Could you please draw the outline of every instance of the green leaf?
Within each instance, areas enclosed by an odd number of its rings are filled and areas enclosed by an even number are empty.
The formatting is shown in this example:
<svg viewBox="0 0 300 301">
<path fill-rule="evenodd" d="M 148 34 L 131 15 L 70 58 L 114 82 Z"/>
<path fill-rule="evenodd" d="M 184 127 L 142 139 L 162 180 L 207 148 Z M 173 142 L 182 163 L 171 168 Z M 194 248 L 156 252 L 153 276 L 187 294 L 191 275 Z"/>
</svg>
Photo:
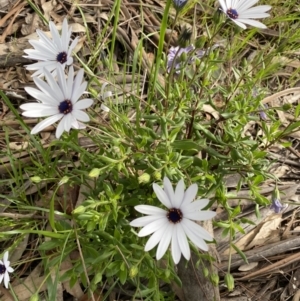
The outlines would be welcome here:
<svg viewBox="0 0 300 301">
<path fill-rule="evenodd" d="M 233 223 L 233 227 L 239 231 L 240 233 L 245 234 L 245 232 L 243 228 L 238 224 L 237 223 Z"/>
<path fill-rule="evenodd" d="M 219 222 L 221 221 L 213 223 L 215 224 L 219 227 L 224 228 L 230 228 L 230 224 L 223 222 Z"/>
<path fill-rule="evenodd" d="M 126 268 L 122 270 L 120 269 L 119 273 L 119 277 L 121 284 L 125 284 L 125 281 L 126 283 L 128 273 L 127 268 Z"/>
<path fill-rule="evenodd" d="M 113 261 L 115 262 L 111 262 L 108 266 L 105 272 L 106 276 L 106 277 L 110 277 L 117 274 L 120 270 L 120 266 L 122 262 L 120 261 Z"/>
<path fill-rule="evenodd" d="M 256 223 L 255 223 L 251 220 L 244 217 L 241 217 L 240 220 L 242 223 L 247 224 L 256 225 Z"/>
<path fill-rule="evenodd" d="M 235 207 L 231 214 L 232 219 L 233 218 L 239 214 L 241 212 L 240 207 L 239 205 Z"/>
<path fill-rule="evenodd" d="M 231 245 L 234 249 L 241 257 L 248 265 L 248 261 L 246 256 L 245 253 L 241 252 L 243 251 L 241 250 L 233 243 L 231 243 Z"/>
<path fill-rule="evenodd" d="M 180 167 L 183 169 L 185 169 L 189 167 L 193 164 L 194 160 L 194 158 L 192 157 L 181 157 L 180 161 L 179 162 Z"/>
<path fill-rule="evenodd" d="M 193 150 L 197 151 L 201 149 L 199 145 L 196 143 L 190 140 L 175 140 L 171 145 L 173 148 L 183 150 Z"/>
</svg>

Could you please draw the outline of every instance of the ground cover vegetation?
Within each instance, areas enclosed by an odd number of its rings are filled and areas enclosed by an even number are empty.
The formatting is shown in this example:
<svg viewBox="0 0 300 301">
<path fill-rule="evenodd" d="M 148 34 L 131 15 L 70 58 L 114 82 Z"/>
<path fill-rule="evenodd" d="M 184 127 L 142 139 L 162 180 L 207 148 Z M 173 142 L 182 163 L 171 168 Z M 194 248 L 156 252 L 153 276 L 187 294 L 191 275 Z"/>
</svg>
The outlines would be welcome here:
<svg viewBox="0 0 300 301">
<path fill-rule="evenodd" d="M 282 272 L 273 282 L 259 281 L 245 292 L 235 288 L 243 281 L 272 274 L 255 256 L 254 248 L 273 243 L 278 246 L 282 237 L 296 245 L 297 209 L 297 168 L 300 120 L 299 87 L 299 8 L 294 1 L 221 0 L 217 1 L 87 1 L 83 3 L 71 1 L 28 1 L 5 2 L 0 21 L 2 32 L 1 95 L 0 235 L 2 243 L 0 264 L 1 300 L 131 300 L 192 300 L 243 300 L 244 296 L 258 300 L 292 300 L 297 293 L 297 285 L 287 290 L 274 289 L 291 282 L 292 274 Z M 234 272 L 238 267 L 252 261 L 255 265 L 253 274 Z M 295 262 L 291 248 L 282 250 Z M 258 292 L 262 282 L 266 283 L 268 290 Z"/>
</svg>

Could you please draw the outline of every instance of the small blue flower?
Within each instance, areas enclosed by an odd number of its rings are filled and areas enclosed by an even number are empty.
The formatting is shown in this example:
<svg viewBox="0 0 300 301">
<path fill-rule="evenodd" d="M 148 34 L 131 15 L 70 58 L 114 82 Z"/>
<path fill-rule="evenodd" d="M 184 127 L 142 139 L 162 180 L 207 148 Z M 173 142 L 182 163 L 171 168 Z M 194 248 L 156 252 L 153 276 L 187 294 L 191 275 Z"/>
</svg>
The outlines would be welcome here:
<svg viewBox="0 0 300 301">
<path fill-rule="evenodd" d="M 286 207 L 282 205 L 280 201 L 280 193 L 277 187 L 277 184 L 272 194 L 272 203 L 270 207 L 270 209 L 274 209 L 275 213 L 279 213 Z"/>
<path fill-rule="evenodd" d="M 178 11 L 179 11 L 187 4 L 188 0 L 173 0 L 173 4 L 175 9 Z"/>
<path fill-rule="evenodd" d="M 202 49 L 195 50 L 195 46 L 191 44 L 190 46 L 184 47 L 176 46 L 178 47 L 171 47 L 168 54 L 167 59 L 167 70 L 169 74 L 171 70 L 174 66 L 176 73 L 180 73 L 180 69 L 185 66 L 185 65 L 190 64 L 196 59 L 194 58 L 198 58 L 200 59 L 209 52 L 209 48 L 206 50 L 200 50 Z M 217 47 L 219 47 L 219 44 L 216 44 L 211 47 L 211 50 L 213 50 Z M 184 52 L 187 58 L 185 62 L 183 61 L 182 57 Z"/>
<path fill-rule="evenodd" d="M 263 120 L 267 120 L 267 116 L 265 112 L 265 109 L 269 108 L 268 107 L 267 103 L 266 105 L 265 103 L 263 109 L 259 112 L 261 120 L 262 119 Z"/>
<path fill-rule="evenodd" d="M 272 203 L 270 207 L 270 209 L 274 209 L 275 213 L 280 213 L 283 209 L 284 208 L 286 207 L 281 204 L 279 199 L 274 199 L 273 198 Z"/>
</svg>

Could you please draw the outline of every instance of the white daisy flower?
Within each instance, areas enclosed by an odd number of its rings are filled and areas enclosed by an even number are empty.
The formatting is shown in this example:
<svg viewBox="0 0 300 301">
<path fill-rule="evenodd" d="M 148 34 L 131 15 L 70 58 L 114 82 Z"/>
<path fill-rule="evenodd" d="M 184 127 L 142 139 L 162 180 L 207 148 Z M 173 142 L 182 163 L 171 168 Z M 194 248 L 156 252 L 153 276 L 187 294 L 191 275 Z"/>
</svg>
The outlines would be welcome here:
<svg viewBox="0 0 300 301">
<path fill-rule="evenodd" d="M 4 261 L 0 260 L 0 282 L 1 284 L 4 278 L 4 284 L 7 289 L 8 289 L 8 284 L 10 280 L 9 272 L 10 273 L 14 272 L 14 270 L 11 266 L 10 268 L 10 262 L 8 259 L 9 252 L 7 251 L 4 253 L 3 260 Z"/>
<path fill-rule="evenodd" d="M 271 5 L 263 5 L 251 7 L 256 4 L 259 0 L 219 0 L 219 2 L 223 11 L 231 20 L 244 29 L 246 29 L 246 24 L 263 29 L 268 28 L 260 22 L 252 19 L 258 19 L 267 17 L 271 16 L 265 12 L 271 9 Z"/>
<path fill-rule="evenodd" d="M 21 105 L 20 108 L 25 111 L 21 115 L 28 117 L 34 117 L 34 118 L 50 116 L 36 125 L 32 130 L 30 134 L 35 134 L 41 131 L 45 128 L 60 120 L 56 130 L 56 137 L 59 138 L 65 130 L 68 133 L 71 128 L 80 129 L 85 128 L 85 125 L 80 122 L 88 122 L 90 119 L 88 115 L 81 110 L 88 108 L 93 104 L 93 100 L 89 98 L 79 100 L 83 93 L 86 93 L 87 81 L 82 82 L 84 73 L 83 69 L 80 69 L 74 80 L 74 71 L 72 65 L 69 69 L 68 78 L 66 79 L 63 68 L 60 64 L 57 69 L 57 75 L 58 81 L 56 82 L 53 75 L 46 69 L 44 69 L 44 73 L 47 80 L 47 83 L 37 77 L 33 78 L 34 81 L 39 90 L 31 87 L 25 87 L 26 92 L 41 102 L 39 103 L 29 103 Z"/>
<path fill-rule="evenodd" d="M 208 247 L 204 240 L 211 241 L 213 240 L 212 236 L 203 228 L 190 220 L 207 220 L 212 218 L 217 214 L 212 211 L 200 211 L 209 203 L 209 199 L 201 199 L 193 201 L 196 196 L 198 189 L 197 184 L 192 184 L 185 192 L 184 180 L 180 180 L 174 192 L 171 182 L 166 176 L 164 179 L 164 189 L 154 183 L 153 188 L 156 195 L 162 204 L 168 208 L 167 211 L 154 206 L 146 205 L 141 205 L 135 206 L 136 210 L 144 214 L 148 214 L 149 216 L 137 218 L 130 223 L 131 226 L 138 227 L 143 227 L 137 236 L 143 237 L 152 234 L 145 246 L 145 251 L 149 251 L 158 244 L 156 255 L 157 260 L 162 259 L 171 241 L 171 249 L 173 259 L 176 265 L 180 260 L 182 254 L 188 261 L 190 258 L 190 249 L 187 238 L 188 237 L 194 245 L 207 252 Z"/>
<path fill-rule="evenodd" d="M 44 68 L 51 72 L 55 70 L 60 65 L 64 67 L 73 63 L 72 52 L 78 42 L 78 38 L 75 38 L 70 45 L 72 29 L 68 27 L 67 19 L 65 18 L 62 25 L 61 36 L 59 33 L 53 22 L 49 21 L 49 26 L 52 37 L 52 39 L 48 38 L 43 31 L 37 29 L 37 33 L 40 39 L 38 40 L 29 40 L 29 43 L 36 49 L 27 49 L 23 51 L 28 55 L 23 57 L 26 58 L 41 61 L 27 66 L 26 67 L 27 70 L 37 70 L 32 75 L 32 77 L 37 76 L 42 76 Z"/>
</svg>

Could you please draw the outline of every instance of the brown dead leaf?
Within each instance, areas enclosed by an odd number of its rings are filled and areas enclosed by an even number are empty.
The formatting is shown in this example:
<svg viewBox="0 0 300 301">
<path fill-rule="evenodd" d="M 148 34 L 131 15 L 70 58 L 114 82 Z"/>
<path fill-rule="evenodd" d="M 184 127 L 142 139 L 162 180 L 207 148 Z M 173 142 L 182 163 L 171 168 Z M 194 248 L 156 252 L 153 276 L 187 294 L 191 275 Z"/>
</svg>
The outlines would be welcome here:
<svg viewBox="0 0 300 301">
<path fill-rule="evenodd" d="M 240 238 L 235 244 L 241 251 L 248 250 L 254 246 L 263 245 L 271 237 L 272 233 L 272 231 L 276 230 L 282 220 L 282 218 L 281 214 L 273 214 L 268 216 L 260 223 L 260 224 L 245 235 Z M 228 248 L 221 254 L 224 255 L 229 255 L 230 251 L 230 248 Z M 232 247 L 231 250 L 231 254 L 235 254 L 236 252 Z"/>
<path fill-rule="evenodd" d="M 55 0 L 51 0 L 51 1 L 46 2 L 42 4 L 42 8 L 44 13 L 44 18 L 45 16 L 46 20 L 50 21 L 50 17 L 52 12 L 53 11 L 58 9 L 58 4 Z"/>
<path fill-rule="evenodd" d="M 254 269 L 258 264 L 258 262 L 253 262 L 251 263 L 242 265 L 237 269 L 240 271 L 244 272 Z"/>
<path fill-rule="evenodd" d="M 66 291 L 75 298 L 80 299 L 84 294 L 84 293 L 81 288 L 79 281 L 77 281 L 71 288 L 70 285 L 69 280 L 63 282 L 63 286 Z M 67 258 L 62 262 L 61 267 L 62 270 L 69 270 L 73 268 L 73 266 L 69 257 L 65 257 Z"/>
<path fill-rule="evenodd" d="M 22 150 L 27 149 L 27 148 L 29 144 L 29 143 L 25 141 L 23 142 L 10 142 L 9 145 L 9 149 L 14 150 Z"/>
<path fill-rule="evenodd" d="M 7 14 L 4 18 L 8 16 L 12 16 L 12 18 L 9 23 L 8 26 L 5 27 L 5 29 L 0 38 L 0 44 L 4 43 L 6 38 L 8 34 L 11 34 L 13 23 L 14 25 L 15 20 L 20 13 L 23 9 L 26 4 L 27 3 L 23 2 L 22 3 L 15 7 L 10 11 Z M 1 21 L 4 19 L 1 19 L 0 22 L 1 24 Z"/>
<path fill-rule="evenodd" d="M 26 25 L 23 22 L 21 32 L 24 36 L 31 34 L 36 31 L 36 29 L 40 28 L 41 24 L 41 22 L 39 16 L 36 14 L 29 14 L 29 12 L 25 18 Z"/>
<path fill-rule="evenodd" d="M 250 249 L 254 247 L 255 246 L 263 245 L 271 238 L 273 231 L 275 231 L 278 227 L 282 221 L 282 217 L 281 214 L 273 214 L 266 218 L 266 219 L 261 226 L 257 234 L 252 241 L 247 247 L 246 249 Z"/>
</svg>

